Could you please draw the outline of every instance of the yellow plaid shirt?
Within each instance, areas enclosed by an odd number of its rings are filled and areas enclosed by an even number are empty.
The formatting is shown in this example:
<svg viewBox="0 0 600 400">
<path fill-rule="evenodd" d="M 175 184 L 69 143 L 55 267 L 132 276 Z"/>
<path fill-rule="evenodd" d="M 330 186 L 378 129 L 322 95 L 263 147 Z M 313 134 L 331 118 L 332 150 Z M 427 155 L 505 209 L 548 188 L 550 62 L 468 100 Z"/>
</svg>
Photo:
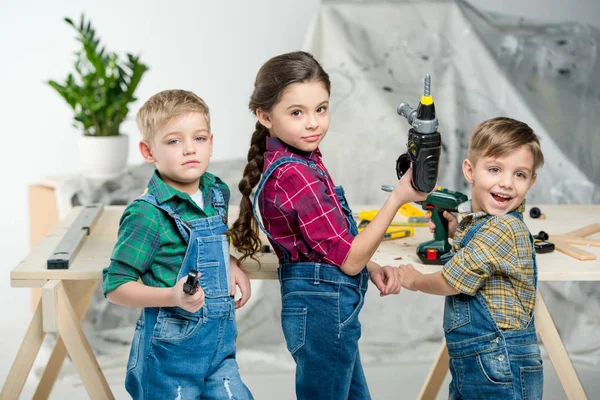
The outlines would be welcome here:
<svg viewBox="0 0 600 400">
<path fill-rule="evenodd" d="M 480 290 L 496 323 L 502 329 L 512 330 L 524 328 L 528 323 L 534 307 L 536 294 L 534 268 L 534 251 L 529 231 L 524 222 L 512 215 L 492 216 L 472 238 L 466 246 L 461 248 L 458 244 L 470 228 L 490 216 L 483 212 L 472 213 L 468 211 L 460 214 L 461 220 L 454 237 L 453 258 L 443 267 L 442 274 L 448 284 L 460 292 L 469 295 L 474 295 Z M 522 215 L 525 208 L 525 201 L 515 210 Z"/>
</svg>

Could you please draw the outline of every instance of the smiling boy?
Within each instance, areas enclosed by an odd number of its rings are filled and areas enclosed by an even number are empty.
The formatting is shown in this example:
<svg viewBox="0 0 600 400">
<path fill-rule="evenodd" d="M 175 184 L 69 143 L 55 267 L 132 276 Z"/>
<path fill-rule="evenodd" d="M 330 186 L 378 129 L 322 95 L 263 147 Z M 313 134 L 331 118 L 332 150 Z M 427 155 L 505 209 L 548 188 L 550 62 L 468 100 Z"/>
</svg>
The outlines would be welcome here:
<svg viewBox="0 0 600 400">
<path fill-rule="evenodd" d="M 449 399 L 480 399 L 484 398 L 541 399 L 543 382 L 542 362 L 533 317 L 537 284 L 537 269 L 532 237 L 523 221 L 526 193 L 536 180 L 536 171 L 544 162 L 539 140 L 530 127 L 524 123 L 508 118 L 500 117 L 485 121 L 474 128 L 470 135 L 468 154 L 462 165 L 464 176 L 472 187 L 472 200 L 458 207 L 462 218 L 457 228 L 457 221 L 449 212 L 444 214 L 449 221 L 449 235 L 454 236 L 453 249 L 443 260 L 445 264 L 440 272 L 423 275 L 410 265 L 401 266 L 402 286 L 408 289 L 446 296 L 443 325 L 450 358 L 450 369 L 452 376 Z"/>
</svg>

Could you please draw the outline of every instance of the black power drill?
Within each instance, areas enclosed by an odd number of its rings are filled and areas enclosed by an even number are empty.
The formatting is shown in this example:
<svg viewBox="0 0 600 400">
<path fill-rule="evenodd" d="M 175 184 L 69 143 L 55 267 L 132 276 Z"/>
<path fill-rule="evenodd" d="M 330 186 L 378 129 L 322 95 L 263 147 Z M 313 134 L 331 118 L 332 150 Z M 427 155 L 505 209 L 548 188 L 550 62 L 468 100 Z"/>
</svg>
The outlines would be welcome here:
<svg viewBox="0 0 600 400">
<path fill-rule="evenodd" d="M 398 158 L 396 164 L 396 172 L 399 180 L 404 174 L 412 166 L 412 185 L 416 190 L 427 193 L 432 191 L 435 187 L 437 182 L 441 149 L 441 134 L 437 131 L 438 121 L 435 115 L 435 108 L 430 91 L 431 74 L 426 74 L 424 86 L 424 93 L 416 110 L 406 103 L 401 103 L 397 109 L 398 114 L 406 117 L 411 127 L 408 134 L 407 151 Z"/>
</svg>

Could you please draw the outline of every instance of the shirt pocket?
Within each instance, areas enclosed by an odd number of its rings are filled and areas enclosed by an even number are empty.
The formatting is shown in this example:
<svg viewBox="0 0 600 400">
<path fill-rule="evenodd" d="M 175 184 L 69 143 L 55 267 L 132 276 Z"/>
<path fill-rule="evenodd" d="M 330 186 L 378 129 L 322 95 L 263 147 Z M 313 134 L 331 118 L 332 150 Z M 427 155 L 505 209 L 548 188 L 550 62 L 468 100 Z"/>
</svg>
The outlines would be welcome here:
<svg viewBox="0 0 600 400">
<path fill-rule="evenodd" d="M 469 304 L 470 298 L 466 295 L 461 293 L 453 296 L 446 296 L 445 301 L 443 325 L 445 333 L 448 333 L 470 322 L 470 309 Z"/>
</svg>

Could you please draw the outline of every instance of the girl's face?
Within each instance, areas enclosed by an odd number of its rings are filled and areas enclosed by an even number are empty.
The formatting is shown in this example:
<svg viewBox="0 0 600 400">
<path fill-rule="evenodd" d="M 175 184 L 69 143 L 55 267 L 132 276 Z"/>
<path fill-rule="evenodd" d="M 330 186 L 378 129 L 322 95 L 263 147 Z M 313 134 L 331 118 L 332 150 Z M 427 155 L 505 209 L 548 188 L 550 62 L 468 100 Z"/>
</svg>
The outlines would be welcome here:
<svg viewBox="0 0 600 400">
<path fill-rule="evenodd" d="M 271 136 L 279 139 L 286 144 L 303 151 L 310 152 L 316 150 L 329 129 L 329 95 L 323 83 L 316 81 L 289 84 L 286 88 L 279 100 L 268 113 L 261 109 L 256 110 L 259 122 L 269 130 Z"/>
</svg>

